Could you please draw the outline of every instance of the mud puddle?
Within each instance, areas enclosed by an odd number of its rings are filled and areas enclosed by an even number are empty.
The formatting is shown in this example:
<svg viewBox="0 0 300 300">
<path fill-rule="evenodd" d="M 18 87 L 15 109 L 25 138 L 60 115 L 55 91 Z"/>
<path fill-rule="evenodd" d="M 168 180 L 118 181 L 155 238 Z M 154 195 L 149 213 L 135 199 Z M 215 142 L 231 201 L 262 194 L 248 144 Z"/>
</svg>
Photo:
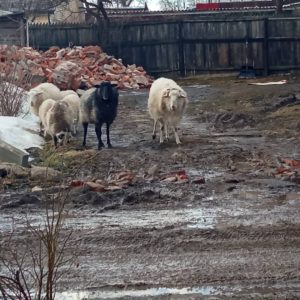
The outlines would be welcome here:
<svg viewBox="0 0 300 300">
<path fill-rule="evenodd" d="M 129 297 L 131 298 L 146 299 L 150 297 L 155 299 L 156 298 L 160 298 L 164 296 L 180 296 L 182 297 L 190 295 L 199 295 L 204 296 L 221 294 L 222 292 L 213 287 L 208 286 L 208 287 L 179 288 L 165 288 L 165 287 L 136 290 L 129 290 L 131 289 L 120 291 L 87 291 L 69 292 L 65 292 L 57 294 L 57 300 L 72 300 L 93 299 L 120 299 Z"/>
<path fill-rule="evenodd" d="M 167 227 L 174 226 L 182 228 L 189 228 L 206 229 L 210 228 L 235 226 L 272 225 L 287 222 L 296 224 L 300 224 L 299 206 L 300 194 L 295 192 L 278 195 L 278 203 L 274 202 L 273 192 L 269 190 L 236 188 L 236 190 L 226 195 L 213 193 L 207 197 L 202 197 L 202 206 L 197 206 L 193 204 L 186 203 L 185 207 L 167 209 L 162 206 L 160 209 L 142 209 L 126 208 L 122 210 L 110 210 L 99 213 L 95 212 L 91 213 L 90 209 L 84 209 L 80 211 L 74 210 L 70 210 L 65 216 L 65 227 L 77 230 L 89 230 L 100 228 L 152 228 L 161 229 Z M 45 223 L 45 218 L 41 212 L 36 213 L 32 212 L 20 214 L 1 213 L 0 232 L 19 231 L 26 229 L 26 223 L 29 222 L 31 226 L 42 228 Z M 190 170 L 190 173 L 199 174 L 197 170 Z"/>
<path fill-rule="evenodd" d="M 165 297 L 173 299 L 190 299 L 189 296 L 200 297 L 206 299 L 207 296 L 214 296 L 218 299 L 230 298 L 234 295 L 241 297 L 245 294 L 248 295 L 252 293 L 255 298 L 255 291 L 260 290 L 262 295 L 274 295 L 275 293 L 280 297 L 280 290 L 286 288 L 286 293 L 290 290 L 299 290 L 299 296 L 300 294 L 300 283 L 296 282 L 288 285 L 282 284 L 250 284 L 246 286 L 211 286 L 195 287 L 173 288 L 161 287 L 135 290 L 131 289 L 126 289 L 118 291 L 114 290 L 105 290 L 99 291 L 95 290 L 67 292 L 57 293 L 57 300 L 76 300 L 89 299 L 93 300 L 110 299 L 165 299 Z"/>
</svg>

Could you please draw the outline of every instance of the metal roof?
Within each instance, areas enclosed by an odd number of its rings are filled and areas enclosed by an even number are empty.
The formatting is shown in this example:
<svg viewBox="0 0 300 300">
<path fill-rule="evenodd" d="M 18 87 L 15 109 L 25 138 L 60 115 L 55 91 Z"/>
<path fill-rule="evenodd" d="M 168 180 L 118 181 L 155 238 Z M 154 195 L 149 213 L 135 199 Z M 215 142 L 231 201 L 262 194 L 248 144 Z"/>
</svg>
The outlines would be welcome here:
<svg viewBox="0 0 300 300">
<path fill-rule="evenodd" d="M 9 16 L 10 15 L 14 13 L 8 11 L 0 10 L 0 17 L 2 17 Z"/>
<path fill-rule="evenodd" d="M 0 10 L 0 18 L 15 17 L 20 16 L 18 17 L 23 17 L 24 15 L 24 13 L 22 12 L 11 12 L 3 10 Z"/>
<path fill-rule="evenodd" d="M 0 0 L 0 10 L 10 11 L 15 13 L 26 12 L 33 12 L 37 11 L 42 12 L 48 12 L 49 10 L 53 10 L 56 6 L 62 2 L 62 0 L 32 0 L 28 1 L 18 0 L 9 0 L 11 1 L 4 0 Z"/>
</svg>

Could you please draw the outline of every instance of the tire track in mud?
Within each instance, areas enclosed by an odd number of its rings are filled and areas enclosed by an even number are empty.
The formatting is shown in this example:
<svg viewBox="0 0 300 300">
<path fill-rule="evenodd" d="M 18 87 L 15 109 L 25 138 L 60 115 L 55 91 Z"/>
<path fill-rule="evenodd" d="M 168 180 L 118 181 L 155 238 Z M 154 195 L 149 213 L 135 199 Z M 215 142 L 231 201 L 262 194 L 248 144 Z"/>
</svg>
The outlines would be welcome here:
<svg viewBox="0 0 300 300">
<path fill-rule="evenodd" d="M 231 285 L 239 285 L 272 281 L 287 283 L 295 279 L 299 279 L 299 273 L 300 261 L 296 259 L 300 254 L 300 229 L 293 226 L 274 230 L 270 227 L 260 229 L 256 228 L 232 228 L 221 230 L 192 230 L 168 228 L 147 230 L 133 228 L 127 231 L 121 228 L 107 232 L 95 231 L 83 239 L 83 244 L 91 246 L 90 251 L 91 257 L 83 256 L 92 263 L 95 257 L 93 253 L 97 252 L 97 256 L 101 257 L 101 262 L 98 271 L 106 268 L 107 264 L 123 266 L 120 274 L 117 267 L 110 270 L 110 274 L 99 279 L 102 283 L 106 282 L 109 287 L 111 277 L 117 278 L 122 281 L 125 276 L 128 281 L 132 282 L 131 287 L 135 287 L 134 282 L 145 282 L 146 286 L 156 283 L 165 286 L 196 286 L 200 284 Z M 97 250 L 93 247 L 100 242 L 102 246 Z"/>
</svg>

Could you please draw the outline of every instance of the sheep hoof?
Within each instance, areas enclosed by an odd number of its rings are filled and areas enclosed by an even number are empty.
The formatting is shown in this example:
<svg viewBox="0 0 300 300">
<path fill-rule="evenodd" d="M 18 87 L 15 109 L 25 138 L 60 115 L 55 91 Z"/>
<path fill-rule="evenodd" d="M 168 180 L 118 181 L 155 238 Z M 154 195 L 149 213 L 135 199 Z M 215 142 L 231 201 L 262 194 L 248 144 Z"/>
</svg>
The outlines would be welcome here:
<svg viewBox="0 0 300 300">
<path fill-rule="evenodd" d="M 100 150 L 106 146 L 102 143 L 104 142 L 98 144 L 98 150 Z"/>
<path fill-rule="evenodd" d="M 114 147 L 110 144 L 108 144 L 108 148 L 110 149 Z"/>
<path fill-rule="evenodd" d="M 154 135 L 156 134 L 152 135 L 152 139 L 155 140 L 156 139 L 156 135 Z"/>
</svg>

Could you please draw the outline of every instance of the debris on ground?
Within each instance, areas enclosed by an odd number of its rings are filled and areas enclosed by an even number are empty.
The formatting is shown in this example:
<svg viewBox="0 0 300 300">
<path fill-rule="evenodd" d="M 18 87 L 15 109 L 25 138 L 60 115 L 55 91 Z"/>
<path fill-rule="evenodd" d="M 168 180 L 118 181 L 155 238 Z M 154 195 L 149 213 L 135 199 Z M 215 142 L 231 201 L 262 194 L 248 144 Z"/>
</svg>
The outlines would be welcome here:
<svg viewBox="0 0 300 300">
<path fill-rule="evenodd" d="M 282 80 L 278 81 L 266 82 L 262 82 L 248 83 L 251 85 L 257 85 L 261 86 L 270 85 L 277 85 L 286 84 L 287 82 L 287 80 Z"/>
<path fill-rule="evenodd" d="M 20 77 L 33 76 L 41 78 L 45 81 L 52 82 L 62 89 L 76 89 L 82 86 L 89 88 L 106 80 L 118 85 L 119 88 L 130 88 L 137 89 L 150 87 L 153 80 L 141 66 L 131 65 L 125 66 L 121 60 L 107 54 L 98 46 L 91 46 L 67 48 L 52 47 L 48 50 L 44 52 L 36 50 L 30 47 L 23 47 L 4 45 L 0 45 L 0 73 L 4 72 L 6 74 L 11 70 L 17 68 L 16 75 Z"/>
<path fill-rule="evenodd" d="M 286 159 L 281 159 L 279 160 L 280 164 L 276 169 L 274 173 L 272 174 L 277 178 L 279 178 L 285 180 L 289 180 L 295 182 L 300 183 L 300 161 L 298 160 L 292 159 L 288 159 L 284 158 Z"/>
<path fill-rule="evenodd" d="M 189 176 L 185 170 L 179 170 L 179 171 L 171 173 L 167 175 L 165 175 L 161 178 L 161 182 L 166 183 L 174 182 L 179 183 L 186 183 L 190 182 L 196 184 L 204 184 L 205 182 L 205 178 L 202 176 Z"/>
<path fill-rule="evenodd" d="M 132 183 L 134 178 L 134 176 L 131 172 L 127 171 L 124 171 L 110 176 L 105 180 L 98 179 L 86 180 L 72 180 L 70 184 L 70 186 L 74 188 L 79 187 L 88 187 L 91 191 L 100 192 L 104 192 L 124 189 L 128 188 Z"/>
</svg>

